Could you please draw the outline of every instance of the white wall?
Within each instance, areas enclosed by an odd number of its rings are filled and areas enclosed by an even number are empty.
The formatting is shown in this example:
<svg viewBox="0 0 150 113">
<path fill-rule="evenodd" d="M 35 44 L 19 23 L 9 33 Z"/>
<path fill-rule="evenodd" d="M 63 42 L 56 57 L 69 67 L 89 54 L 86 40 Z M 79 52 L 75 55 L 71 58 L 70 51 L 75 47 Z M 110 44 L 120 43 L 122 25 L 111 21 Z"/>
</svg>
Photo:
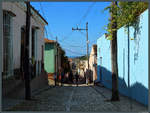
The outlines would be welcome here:
<svg viewBox="0 0 150 113">
<path fill-rule="evenodd" d="M 96 56 L 94 56 L 95 52 L 94 54 L 94 47 L 92 45 L 92 47 L 89 59 L 89 67 L 93 72 L 93 82 L 96 78 L 96 76 L 95 67 L 92 65 L 96 63 L 95 58 L 96 60 Z"/>
<path fill-rule="evenodd" d="M 14 2 L 13 3 L 9 2 L 3 2 L 3 9 L 12 11 L 16 15 L 13 19 L 13 56 L 14 64 L 14 68 L 20 68 L 20 63 L 21 47 L 21 27 L 25 25 L 26 25 L 26 14 L 24 10 L 26 9 L 21 8 L 19 4 Z M 38 31 L 39 31 L 37 35 L 38 36 L 37 55 L 37 60 L 41 60 L 42 56 L 41 51 L 42 53 L 41 46 L 42 45 L 44 45 L 44 24 L 40 23 L 38 19 L 37 21 L 37 18 L 32 16 L 31 19 L 30 37 L 30 41 L 29 45 L 30 51 L 29 55 L 31 59 L 31 52 L 32 54 L 31 48 L 32 40 L 31 36 L 32 30 L 32 26 L 36 26 L 40 28 Z M 33 15 L 36 16 L 38 15 Z"/>
</svg>

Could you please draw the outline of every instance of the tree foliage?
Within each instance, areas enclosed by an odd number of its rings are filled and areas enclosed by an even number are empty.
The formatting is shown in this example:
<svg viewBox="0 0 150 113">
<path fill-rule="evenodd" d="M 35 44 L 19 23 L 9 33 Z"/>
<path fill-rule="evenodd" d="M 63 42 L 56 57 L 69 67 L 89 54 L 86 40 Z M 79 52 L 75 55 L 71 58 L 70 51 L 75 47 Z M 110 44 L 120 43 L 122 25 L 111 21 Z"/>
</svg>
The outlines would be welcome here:
<svg viewBox="0 0 150 113">
<path fill-rule="evenodd" d="M 70 67 L 69 63 L 68 58 L 66 55 L 65 51 L 61 48 L 60 50 L 61 58 L 61 64 L 62 68 L 66 71 L 64 72 L 69 72 L 70 71 Z"/>
<path fill-rule="evenodd" d="M 148 8 L 148 3 L 146 2 L 118 2 L 118 5 L 117 6 L 113 6 L 111 5 L 105 8 L 105 10 L 109 10 L 110 14 L 113 11 L 117 12 L 117 13 L 113 15 L 114 20 L 110 20 L 109 18 L 109 22 L 110 21 L 107 26 L 107 29 L 106 29 L 108 33 L 107 38 L 108 40 L 112 40 L 112 32 L 119 29 L 120 28 L 124 26 L 124 27 L 131 26 L 136 30 L 139 30 L 139 15 Z M 117 29 L 112 29 L 112 23 L 115 23 L 112 21 L 117 21 Z"/>
<path fill-rule="evenodd" d="M 82 56 L 76 57 L 76 59 L 83 60 L 87 60 L 87 56 L 86 55 Z"/>
</svg>

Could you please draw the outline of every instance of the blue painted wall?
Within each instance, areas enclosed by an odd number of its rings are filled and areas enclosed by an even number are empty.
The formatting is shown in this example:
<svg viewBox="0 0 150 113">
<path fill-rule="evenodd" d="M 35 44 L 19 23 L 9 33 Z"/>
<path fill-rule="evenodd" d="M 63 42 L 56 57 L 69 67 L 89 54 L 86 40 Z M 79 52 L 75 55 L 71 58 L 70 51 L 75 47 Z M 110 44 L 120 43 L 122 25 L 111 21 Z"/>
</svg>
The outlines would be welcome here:
<svg viewBox="0 0 150 113">
<path fill-rule="evenodd" d="M 140 30 L 140 34 L 134 34 L 134 30 L 131 26 L 130 29 L 130 78 L 129 76 L 130 82 L 130 90 L 128 87 L 128 40 L 127 33 L 123 27 L 119 29 L 117 34 L 118 38 L 118 61 L 119 85 L 119 92 L 124 95 L 128 96 L 146 105 L 148 105 L 148 10 L 147 10 L 140 15 L 140 25 L 141 29 Z M 104 35 L 98 39 L 97 42 L 97 55 L 98 63 L 97 61 L 98 67 L 97 66 L 98 76 L 98 80 L 101 80 L 102 84 L 106 87 L 111 89 L 112 88 L 111 69 L 111 62 L 110 45 L 110 41 L 106 39 Z"/>
</svg>

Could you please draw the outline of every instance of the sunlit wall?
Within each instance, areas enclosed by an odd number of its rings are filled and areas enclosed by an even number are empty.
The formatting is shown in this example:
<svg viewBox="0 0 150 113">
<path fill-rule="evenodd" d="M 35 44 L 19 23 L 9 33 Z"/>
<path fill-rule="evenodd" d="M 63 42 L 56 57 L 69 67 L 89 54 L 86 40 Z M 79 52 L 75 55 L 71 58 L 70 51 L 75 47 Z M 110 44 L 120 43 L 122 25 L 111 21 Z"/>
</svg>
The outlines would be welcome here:
<svg viewBox="0 0 150 113">
<path fill-rule="evenodd" d="M 119 83 L 119 90 L 121 94 L 132 97 L 134 99 L 146 105 L 148 105 L 148 10 L 147 10 L 140 15 L 140 33 L 135 35 L 134 33 L 135 31 L 131 26 L 130 29 L 130 46 L 129 44 L 130 50 L 130 66 L 128 67 L 128 39 L 128 35 L 124 28 L 119 29 L 117 34 L 118 40 L 118 63 Z M 97 48 L 98 70 L 97 68 L 98 74 L 98 80 L 101 80 L 105 87 L 110 88 L 111 88 L 112 83 L 111 76 L 111 56 L 110 45 L 110 41 L 105 38 L 105 35 L 104 35 L 97 40 Z M 131 70 L 129 72 L 130 74 L 129 79 L 130 83 L 128 87 L 128 68 Z"/>
</svg>

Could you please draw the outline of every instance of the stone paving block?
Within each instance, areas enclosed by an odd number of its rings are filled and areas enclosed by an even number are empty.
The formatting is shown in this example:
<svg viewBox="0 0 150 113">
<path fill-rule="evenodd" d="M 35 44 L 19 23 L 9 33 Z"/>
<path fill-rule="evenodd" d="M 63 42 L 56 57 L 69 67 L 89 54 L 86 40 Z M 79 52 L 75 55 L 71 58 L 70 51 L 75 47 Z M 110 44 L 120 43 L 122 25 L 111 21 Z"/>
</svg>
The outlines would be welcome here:
<svg viewBox="0 0 150 113">
<path fill-rule="evenodd" d="M 56 86 L 58 87 L 49 88 L 48 90 L 44 90 L 33 97 L 36 101 L 24 101 L 23 103 L 13 107 L 14 108 L 10 110 L 19 111 L 67 111 L 86 112 L 112 112 L 119 111 L 117 112 L 126 111 L 130 111 L 130 100 L 127 98 L 123 96 L 120 96 L 121 101 L 117 102 L 105 101 L 111 97 L 111 91 L 107 89 L 102 87 L 92 86 L 78 86 L 80 87 L 72 86 L 64 86 L 60 87 Z M 134 101 L 132 103 L 134 109 L 131 111 L 146 111 L 147 109 L 146 107 Z"/>
</svg>

